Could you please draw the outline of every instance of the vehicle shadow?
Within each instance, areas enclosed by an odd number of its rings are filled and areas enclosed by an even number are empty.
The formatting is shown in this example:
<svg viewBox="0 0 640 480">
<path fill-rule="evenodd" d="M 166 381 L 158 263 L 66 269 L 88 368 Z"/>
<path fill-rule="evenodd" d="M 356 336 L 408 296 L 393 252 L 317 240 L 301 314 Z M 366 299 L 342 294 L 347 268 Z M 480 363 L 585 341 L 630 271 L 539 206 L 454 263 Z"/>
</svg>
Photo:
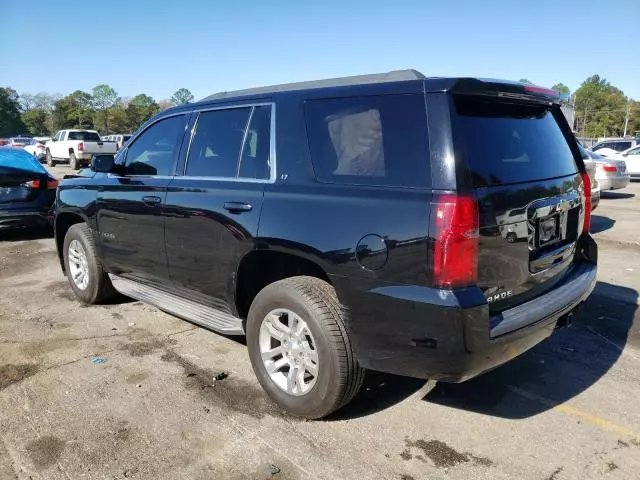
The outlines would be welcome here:
<svg viewBox="0 0 640 480">
<path fill-rule="evenodd" d="M 622 192 L 606 191 L 602 191 L 601 194 L 601 198 L 614 199 L 627 199 L 632 198 L 636 196 L 635 193 Z"/>
<path fill-rule="evenodd" d="M 329 421 L 334 421 L 359 418 L 382 411 L 402 401 L 419 390 L 426 384 L 427 380 L 406 377 L 379 372 L 371 371 L 367 371 L 365 377 L 362 387 L 359 392 L 350 403 L 324 420 Z"/>
<path fill-rule="evenodd" d="M 636 317 L 638 292 L 631 289 L 598 281 L 596 289 L 575 319 L 572 327 L 560 331 L 528 352 L 493 371 L 461 384 L 438 384 L 422 399 L 428 402 L 459 409 L 510 419 L 522 419 L 539 414 L 580 394 L 604 376 L 616 362 L 627 343 L 640 346 L 640 335 L 637 327 L 632 329 Z"/>
<path fill-rule="evenodd" d="M 0 242 L 11 242 L 28 241 L 42 239 L 49 239 L 54 238 L 53 229 L 44 227 L 40 228 L 34 228 L 12 229 L 4 231 L 0 231 Z"/>
<path fill-rule="evenodd" d="M 590 233 L 598 233 L 602 232 L 611 228 L 615 225 L 616 221 L 608 217 L 603 216 L 599 215 L 592 215 L 591 220 L 591 224 Z"/>
</svg>

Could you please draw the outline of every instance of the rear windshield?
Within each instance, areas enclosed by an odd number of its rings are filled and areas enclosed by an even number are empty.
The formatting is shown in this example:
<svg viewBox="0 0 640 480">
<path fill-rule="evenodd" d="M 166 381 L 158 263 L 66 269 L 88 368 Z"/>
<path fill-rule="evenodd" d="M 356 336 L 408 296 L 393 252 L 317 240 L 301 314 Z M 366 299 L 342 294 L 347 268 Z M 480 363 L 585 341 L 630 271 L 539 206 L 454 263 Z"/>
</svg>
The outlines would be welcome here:
<svg viewBox="0 0 640 480">
<path fill-rule="evenodd" d="M 95 132 L 69 132 L 68 136 L 68 140 L 77 140 L 86 141 L 97 142 L 101 141 L 99 135 Z"/>
<path fill-rule="evenodd" d="M 571 150 L 550 110 L 544 106 L 537 106 L 500 103 L 495 101 L 462 97 L 454 97 L 455 113 L 452 120 L 456 157 L 467 159 L 475 187 L 525 182 L 560 177 L 575 174 L 577 169 Z"/>
</svg>

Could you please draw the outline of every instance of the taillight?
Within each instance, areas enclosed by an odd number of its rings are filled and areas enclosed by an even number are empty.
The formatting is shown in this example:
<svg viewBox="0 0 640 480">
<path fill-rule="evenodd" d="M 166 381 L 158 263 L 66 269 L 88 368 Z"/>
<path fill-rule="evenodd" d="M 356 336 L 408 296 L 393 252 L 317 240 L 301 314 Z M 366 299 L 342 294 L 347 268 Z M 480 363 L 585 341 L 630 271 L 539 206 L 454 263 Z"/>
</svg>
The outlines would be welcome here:
<svg viewBox="0 0 640 480">
<path fill-rule="evenodd" d="M 40 180 L 36 180 L 38 179 L 27 182 L 26 182 L 22 185 L 25 187 L 35 189 L 39 189 L 41 185 L 41 184 Z"/>
<path fill-rule="evenodd" d="M 82 152 L 83 150 L 84 152 L 84 144 L 81 142 L 80 142 L 77 147 L 78 151 Z"/>
<path fill-rule="evenodd" d="M 601 167 L 604 171 L 609 172 L 615 172 L 617 171 L 617 167 L 610 165 L 605 165 Z"/>
<path fill-rule="evenodd" d="M 590 178 L 586 172 L 582 172 L 581 175 L 583 183 L 583 193 L 584 217 L 582 233 L 588 233 L 590 229 L 592 200 L 591 195 L 591 182 Z"/>
<path fill-rule="evenodd" d="M 476 282 L 478 265 L 478 241 L 479 233 L 478 206 L 476 198 L 472 196 L 453 194 L 443 194 L 438 196 L 433 205 L 432 216 L 432 234 L 435 240 L 433 270 L 435 286 L 446 288 L 454 288 L 467 286 Z"/>
<path fill-rule="evenodd" d="M 47 188 L 50 189 L 57 189 L 59 183 L 58 180 L 54 179 L 50 179 L 47 184 Z"/>
</svg>

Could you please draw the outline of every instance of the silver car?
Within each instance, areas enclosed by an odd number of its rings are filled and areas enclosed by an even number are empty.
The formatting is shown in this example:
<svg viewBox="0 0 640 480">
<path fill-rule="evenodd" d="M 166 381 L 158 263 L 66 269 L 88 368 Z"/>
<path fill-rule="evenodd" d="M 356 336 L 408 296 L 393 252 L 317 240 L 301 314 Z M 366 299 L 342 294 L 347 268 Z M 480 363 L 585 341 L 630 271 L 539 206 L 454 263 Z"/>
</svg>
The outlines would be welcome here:
<svg viewBox="0 0 640 480">
<path fill-rule="evenodd" d="M 627 171 L 626 162 L 622 160 L 602 157 L 598 154 L 586 149 L 579 145 L 583 157 L 588 156 L 589 160 L 593 161 L 596 167 L 595 178 L 601 191 L 614 190 L 624 188 L 630 183 L 630 177 Z"/>
</svg>

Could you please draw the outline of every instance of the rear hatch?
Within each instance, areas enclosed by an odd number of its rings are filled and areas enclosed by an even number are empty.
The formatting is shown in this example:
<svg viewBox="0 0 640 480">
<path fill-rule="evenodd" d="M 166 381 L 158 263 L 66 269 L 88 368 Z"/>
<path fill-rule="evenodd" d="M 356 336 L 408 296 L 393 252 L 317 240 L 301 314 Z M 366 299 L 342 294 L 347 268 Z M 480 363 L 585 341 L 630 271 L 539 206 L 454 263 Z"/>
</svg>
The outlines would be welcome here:
<svg viewBox="0 0 640 480">
<path fill-rule="evenodd" d="M 495 96 L 453 95 L 452 125 L 456 158 L 464 158 L 469 173 L 467 183 L 473 190 L 478 201 L 479 219 L 478 266 L 478 283 L 488 302 L 492 315 L 539 296 L 552 288 L 572 265 L 577 241 L 583 228 L 583 181 L 571 148 L 561 126 L 563 120 L 561 111 L 549 101 L 536 101 Z"/>
<path fill-rule="evenodd" d="M 32 171 L 0 166 L 0 209 L 4 210 L 12 207 L 16 207 L 20 204 L 31 202 L 37 198 L 40 190 L 47 190 L 48 175 Z"/>
<path fill-rule="evenodd" d="M 115 153 L 117 149 L 114 143 L 110 142 L 103 142 L 100 137 L 96 132 L 84 131 L 71 131 L 69 133 L 68 140 L 80 141 L 77 148 L 80 153 L 90 154 L 111 153 Z"/>
</svg>

